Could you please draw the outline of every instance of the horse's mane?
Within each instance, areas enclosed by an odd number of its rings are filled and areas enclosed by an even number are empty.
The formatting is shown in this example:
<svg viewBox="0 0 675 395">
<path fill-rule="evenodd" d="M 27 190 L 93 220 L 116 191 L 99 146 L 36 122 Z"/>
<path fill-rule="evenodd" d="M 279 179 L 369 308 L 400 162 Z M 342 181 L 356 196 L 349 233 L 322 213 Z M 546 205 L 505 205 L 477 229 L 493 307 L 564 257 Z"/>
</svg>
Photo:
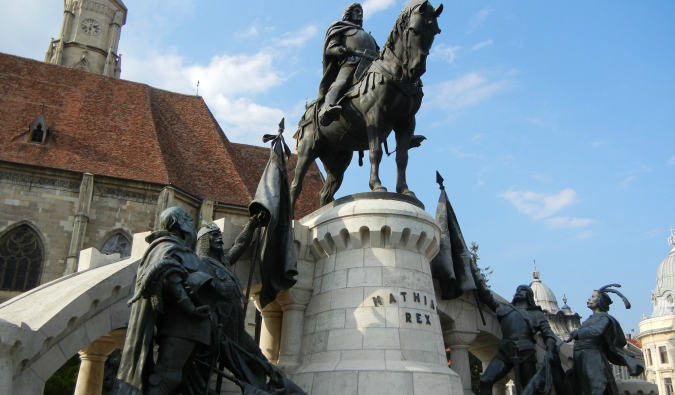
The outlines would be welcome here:
<svg viewBox="0 0 675 395">
<path fill-rule="evenodd" d="M 410 0 L 403 9 L 399 15 L 392 29 L 387 38 L 386 42 L 381 51 L 379 58 L 383 59 L 386 50 L 389 49 L 393 51 L 395 47 L 395 44 L 407 31 L 411 15 L 419 6 L 428 0 Z"/>
</svg>

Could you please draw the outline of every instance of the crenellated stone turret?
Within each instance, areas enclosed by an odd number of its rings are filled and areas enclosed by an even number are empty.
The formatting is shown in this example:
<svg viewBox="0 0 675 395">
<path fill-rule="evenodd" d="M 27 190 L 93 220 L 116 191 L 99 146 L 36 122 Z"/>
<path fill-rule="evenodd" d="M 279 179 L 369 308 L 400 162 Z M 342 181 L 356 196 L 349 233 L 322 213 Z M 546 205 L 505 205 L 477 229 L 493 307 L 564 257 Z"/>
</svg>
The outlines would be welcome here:
<svg viewBox="0 0 675 395">
<path fill-rule="evenodd" d="M 305 270 L 313 274 L 312 295 L 304 312 L 299 366 L 287 370 L 293 380 L 310 393 L 352 393 L 463 394 L 460 377 L 448 367 L 429 262 L 439 251 L 440 229 L 436 221 L 425 211 L 417 200 L 390 193 L 369 193 L 349 196 L 332 203 L 296 222 L 296 237 L 299 242 L 299 283 Z M 284 367 L 284 352 L 282 343 L 279 364 Z"/>
</svg>

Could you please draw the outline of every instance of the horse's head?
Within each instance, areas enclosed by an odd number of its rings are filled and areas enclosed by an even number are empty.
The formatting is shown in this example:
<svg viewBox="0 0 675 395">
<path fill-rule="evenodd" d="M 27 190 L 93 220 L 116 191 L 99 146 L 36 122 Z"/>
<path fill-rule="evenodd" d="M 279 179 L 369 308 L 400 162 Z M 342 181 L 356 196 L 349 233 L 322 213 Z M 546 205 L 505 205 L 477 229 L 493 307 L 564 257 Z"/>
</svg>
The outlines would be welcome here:
<svg viewBox="0 0 675 395">
<path fill-rule="evenodd" d="M 437 19 L 443 11 L 443 6 L 442 4 L 435 8 L 426 0 L 413 8 L 408 25 L 407 51 L 409 55 L 407 61 L 407 73 L 411 76 L 419 78 L 426 70 L 426 59 L 428 55 L 436 34 L 440 34 L 441 30 L 438 25 Z"/>
<path fill-rule="evenodd" d="M 411 0 L 404 8 L 387 40 L 383 51 L 391 50 L 405 74 L 413 78 L 419 78 L 425 71 L 427 57 L 435 36 L 441 32 L 437 20 L 443 9 L 443 4 L 435 8 L 426 0 Z"/>
</svg>

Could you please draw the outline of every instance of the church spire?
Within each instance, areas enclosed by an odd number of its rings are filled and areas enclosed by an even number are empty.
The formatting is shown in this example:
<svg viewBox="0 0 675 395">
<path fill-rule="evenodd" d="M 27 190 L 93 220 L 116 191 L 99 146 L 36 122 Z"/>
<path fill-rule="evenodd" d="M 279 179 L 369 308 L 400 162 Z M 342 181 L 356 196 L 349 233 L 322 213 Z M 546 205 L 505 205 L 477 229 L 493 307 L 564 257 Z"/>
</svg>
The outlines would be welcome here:
<svg viewBox="0 0 675 395">
<path fill-rule="evenodd" d="M 536 260 L 533 260 L 533 264 L 534 268 L 532 275 L 533 279 L 533 282 L 540 282 L 540 276 L 538 270 L 537 272 L 536 264 Z"/>
</svg>

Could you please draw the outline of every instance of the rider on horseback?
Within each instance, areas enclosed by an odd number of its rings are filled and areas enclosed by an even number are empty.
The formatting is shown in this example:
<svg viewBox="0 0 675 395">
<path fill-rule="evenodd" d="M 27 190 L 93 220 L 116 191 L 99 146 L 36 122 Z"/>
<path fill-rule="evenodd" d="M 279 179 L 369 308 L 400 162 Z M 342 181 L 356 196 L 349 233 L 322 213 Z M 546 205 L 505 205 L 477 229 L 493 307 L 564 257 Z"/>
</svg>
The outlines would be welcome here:
<svg viewBox="0 0 675 395">
<path fill-rule="evenodd" d="M 320 123 L 325 127 L 339 118 L 342 108 L 337 103 L 353 76 L 355 71 L 364 57 L 370 60 L 379 53 L 379 48 L 374 38 L 362 29 L 363 15 L 362 5 L 353 2 L 345 11 L 341 21 L 334 22 L 327 31 L 324 43 L 323 60 L 323 68 L 324 74 L 320 84 L 317 102 L 325 101 L 319 113 Z"/>
</svg>

